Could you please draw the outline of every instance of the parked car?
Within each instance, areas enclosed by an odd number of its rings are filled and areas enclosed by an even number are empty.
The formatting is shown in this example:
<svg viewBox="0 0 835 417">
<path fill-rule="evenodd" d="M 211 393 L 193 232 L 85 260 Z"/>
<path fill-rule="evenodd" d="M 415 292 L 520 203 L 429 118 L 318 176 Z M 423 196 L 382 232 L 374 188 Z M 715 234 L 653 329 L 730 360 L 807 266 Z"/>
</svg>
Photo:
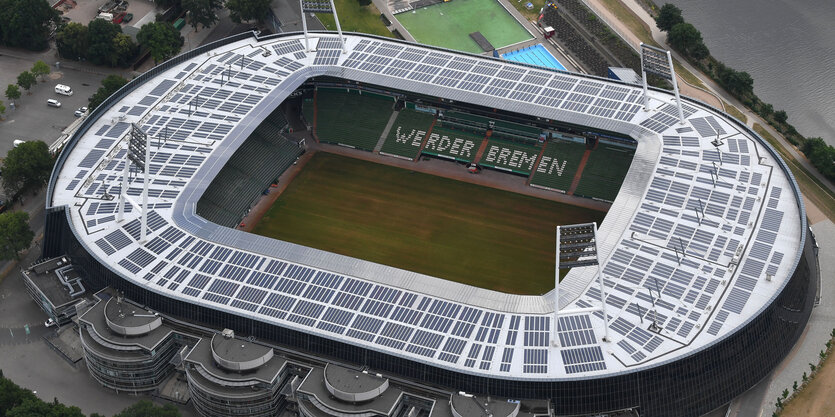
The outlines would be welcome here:
<svg viewBox="0 0 835 417">
<path fill-rule="evenodd" d="M 48 328 L 54 326 L 56 323 L 54 319 L 52 318 L 50 318 L 44 322 L 44 326 Z"/>
<path fill-rule="evenodd" d="M 81 117 L 85 115 L 87 113 L 88 109 L 87 107 L 79 107 L 74 113 L 75 117 Z"/>
<path fill-rule="evenodd" d="M 15 148 L 22 144 L 26 142 L 27 141 L 21 140 L 14 140 L 13 143 L 13 147 Z"/>
<path fill-rule="evenodd" d="M 48 106 L 59 108 L 61 107 L 61 103 L 58 100 L 54 99 L 48 99 L 47 102 Z"/>
<path fill-rule="evenodd" d="M 135 16 L 131 13 L 127 13 L 124 17 L 122 21 L 122 23 L 129 23 L 133 18 Z"/>
<path fill-rule="evenodd" d="M 112 23 L 117 24 L 121 23 L 126 15 L 126 11 L 125 13 L 124 11 L 119 13 L 113 18 Z"/>
</svg>

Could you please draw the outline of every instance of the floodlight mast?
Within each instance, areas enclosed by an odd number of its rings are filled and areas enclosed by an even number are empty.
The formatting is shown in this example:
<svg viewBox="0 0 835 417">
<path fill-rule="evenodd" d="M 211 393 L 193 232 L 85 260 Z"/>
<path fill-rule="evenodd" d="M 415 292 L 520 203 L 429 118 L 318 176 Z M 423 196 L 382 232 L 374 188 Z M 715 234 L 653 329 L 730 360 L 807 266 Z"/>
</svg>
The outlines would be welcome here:
<svg viewBox="0 0 835 417">
<path fill-rule="evenodd" d="M 341 29 L 341 27 L 334 2 L 334 0 L 330 0 L 331 8 L 334 16 L 334 20 L 336 25 L 339 39 L 342 50 L 343 53 L 347 53 L 344 40 Z"/>
<path fill-rule="evenodd" d="M 672 77 L 672 81 L 676 100 L 679 119 L 680 124 L 683 125 L 685 124 L 685 120 L 678 86 L 677 82 L 677 78 L 671 56 L 671 52 L 667 49 L 666 53 L 670 70 Z"/>
<path fill-rule="evenodd" d="M 308 31 L 306 21 L 306 13 L 305 8 L 303 4 L 303 0 L 299 0 L 300 9 L 303 28 L 304 37 L 305 41 L 305 52 L 310 52 Z"/>
<path fill-rule="evenodd" d="M 130 160 L 128 156 L 130 151 L 129 148 L 125 154 L 125 156 L 122 183 L 118 205 L 117 217 L 116 219 L 118 223 L 124 220 L 125 201 L 127 194 L 128 183 Z"/>
<path fill-rule="evenodd" d="M 647 76 L 644 64 L 644 54 L 641 52 L 640 57 L 643 87 L 643 103 L 644 111 L 649 111 L 649 104 L 648 89 Z M 643 49 L 645 43 L 641 42 L 640 44 L 640 48 Z"/>
<path fill-rule="evenodd" d="M 559 293 L 560 273 L 560 226 L 556 226 L 556 231 L 555 274 L 554 303 L 555 312 L 552 325 L 552 336 L 551 345 L 555 347 L 559 346 L 558 332 L 559 328 L 558 322 L 559 318 L 559 299 L 560 291 Z"/>
<path fill-rule="evenodd" d="M 147 228 L 148 206 L 148 199 L 150 176 L 150 136 L 146 134 L 145 137 L 146 141 L 145 146 L 145 156 L 143 189 L 142 202 L 141 231 L 141 236 L 140 243 L 144 243 L 147 238 Z"/>
<path fill-rule="evenodd" d="M 606 291 L 603 280 L 602 273 L 603 268 L 599 262 L 597 239 L 597 223 L 588 223 L 564 226 L 558 226 L 556 233 L 556 262 L 554 300 L 555 311 L 551 328 L 552 335 L 551 346 L 559 347 L 558 333 L 559 329 L 559 317 L 561 313 L 572 314 L 601 311 L 603 315 L 604 325 L 604 334 L 603 341 L 609 342 L 608 316 L 606 309 Z M 599 307 L 579 308 L 572 309 L 561 312 L 559 305 L 559 270 L 565 268 L 591 266 L 597 265 L 597 273 L 601 296 L 601 303 Z"/>
</svg>

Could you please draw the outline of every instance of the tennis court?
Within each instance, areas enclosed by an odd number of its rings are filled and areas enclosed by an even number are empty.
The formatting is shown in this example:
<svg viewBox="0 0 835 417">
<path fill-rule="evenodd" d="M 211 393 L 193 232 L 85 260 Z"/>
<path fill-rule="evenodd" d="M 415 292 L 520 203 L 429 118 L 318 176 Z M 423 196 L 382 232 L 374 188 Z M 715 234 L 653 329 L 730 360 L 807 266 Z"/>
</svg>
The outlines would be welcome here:
<svg viewBox="0 0 835 417">
<path fill-rule="evenodd" d="M 479 54 L 484 52 L 469 35 L 474 32 L 480 32 L 496 49 L 531 39 L 530 33 L 520 24 L 495 0 L 455 0 L 398 14 L 395 16 L 400 22 L 415 38 L 419 42 L 430 45 Z"/>
</svg>

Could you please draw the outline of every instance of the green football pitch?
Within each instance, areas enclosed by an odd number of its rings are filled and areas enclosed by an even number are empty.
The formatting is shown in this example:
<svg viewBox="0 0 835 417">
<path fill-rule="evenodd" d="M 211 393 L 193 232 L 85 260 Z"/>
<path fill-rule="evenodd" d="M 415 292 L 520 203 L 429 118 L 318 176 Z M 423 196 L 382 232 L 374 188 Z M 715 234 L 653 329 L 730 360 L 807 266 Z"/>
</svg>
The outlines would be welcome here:
<svg viewBox="0 0 835 417">
<path fill-rule="evenodd" d="M 312 158 L 265 215 L 253 232 L 257 234 L 484 288 L 516 294 L 541 294 L 553 289 L 555 236 L 555 225 L 597 221 L 602 221 L 604 213 L 513 193 L 351 158 L 319 152 Z"/>
<path fill-rule="evenodd" d="M 397 14 L 395 18 L 421 43 L 474 53 L 483 53 L 482 49 L 470 38 L 469 33 L 480 32 L 496 49 L 533 38 L 496 0 L 453 0 L 448 2 L 421 8 L 416 10 Z"/>
</svg>

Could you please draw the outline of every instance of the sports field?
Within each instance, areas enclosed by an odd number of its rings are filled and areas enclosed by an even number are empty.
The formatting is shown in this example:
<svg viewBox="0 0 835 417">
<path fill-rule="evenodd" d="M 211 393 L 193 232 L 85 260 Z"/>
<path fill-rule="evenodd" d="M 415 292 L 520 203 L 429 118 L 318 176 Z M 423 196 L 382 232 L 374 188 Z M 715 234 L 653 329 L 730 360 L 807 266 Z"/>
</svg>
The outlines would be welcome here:
<svg viewBox="0 0 835 417">
<path fill-rule="evenodd" d="M 496 49 L 533 38 L 496 0 L 452 0 L 452 1 L 397 14 L 395 18 L 421 43 L 479 54 L 483 52 L 476 42 L 468 35 L 473 32 L 480 32 Z"/>
<path fill-rule="evenodd" d="M 255 228 L 254 233 L 489 289 L 518 294 L 542 294 L 553 288 L 555 234 L 555 225 L 603 220 L 604 213 L 370 162 L 319 152 L 309 162 L 278 199 Z"/>
</svg>

